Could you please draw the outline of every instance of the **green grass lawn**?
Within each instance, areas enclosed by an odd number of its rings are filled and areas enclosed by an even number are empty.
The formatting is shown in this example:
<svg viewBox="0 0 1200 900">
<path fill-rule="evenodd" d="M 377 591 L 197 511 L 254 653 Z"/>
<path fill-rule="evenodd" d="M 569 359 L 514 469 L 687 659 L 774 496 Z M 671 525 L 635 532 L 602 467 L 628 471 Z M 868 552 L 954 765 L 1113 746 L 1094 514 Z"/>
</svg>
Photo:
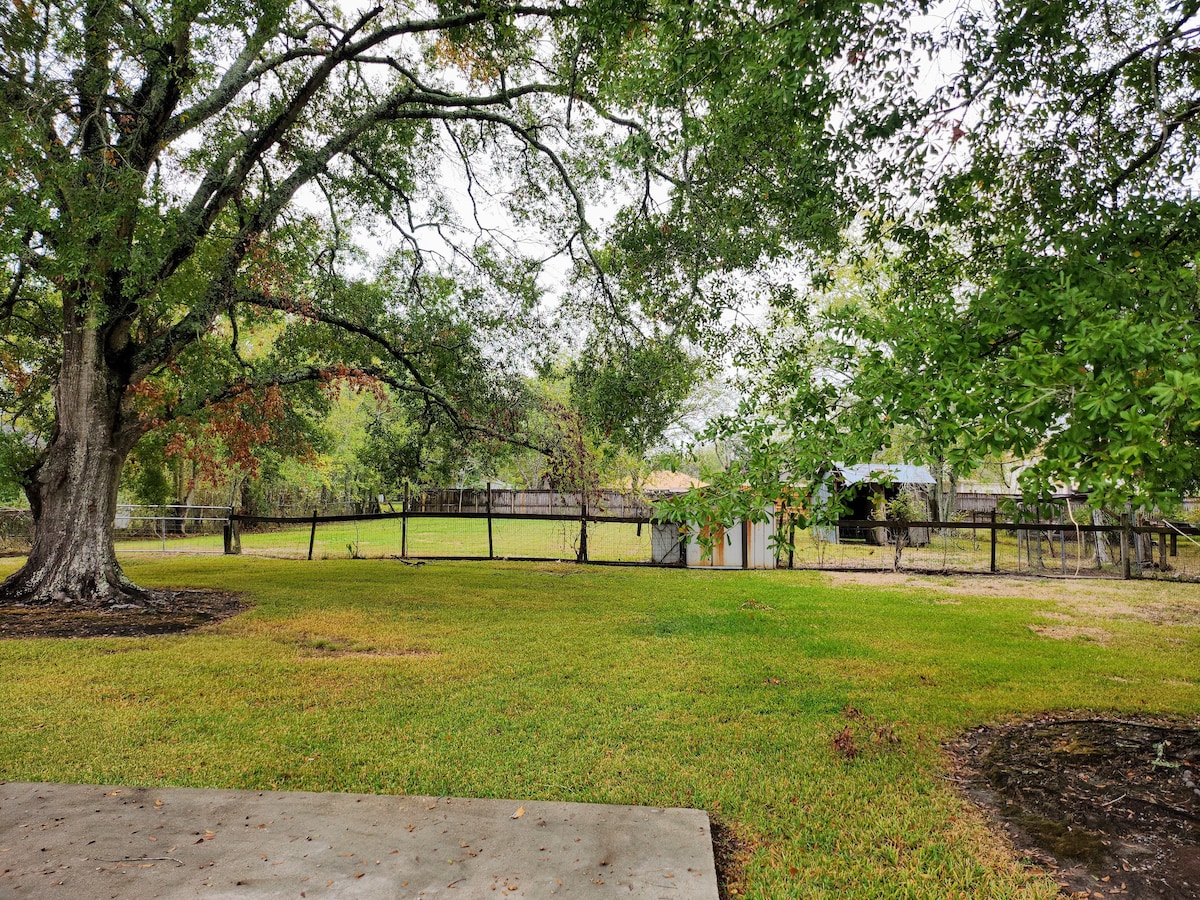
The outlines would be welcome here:
<svg viewBox="0 0 1200 900">
<path fill-rule="evenodd" d="M 713 572 L 502 563 L 433 563 L 416 569 L 385 560 L 286 561 L 247 557 L 127 557 L 128 572 L 139 584 L 240 589 L 255 603 L 252 611 L 200 633 L 150 639 L 0 640 L 0 779 L 448 795 L 699 807 L 752 848 L 738 897 L 1052 897 L 1055 884 L 1012 863 L 950 781 L 940 742 L 980 723 L 1071 708 L 1194 716 L 1200 708 L 1200 586 L 1147 583 L 1028 583 L 940 578 L 879 585 L 807 572 Z M 849 723 L 862 755 L 846 760 L 832 741 Z M 893 729 L 899 743 L 871 737 Z M 850 721 L 847 706 L 866 716 Z"/>
</svg>

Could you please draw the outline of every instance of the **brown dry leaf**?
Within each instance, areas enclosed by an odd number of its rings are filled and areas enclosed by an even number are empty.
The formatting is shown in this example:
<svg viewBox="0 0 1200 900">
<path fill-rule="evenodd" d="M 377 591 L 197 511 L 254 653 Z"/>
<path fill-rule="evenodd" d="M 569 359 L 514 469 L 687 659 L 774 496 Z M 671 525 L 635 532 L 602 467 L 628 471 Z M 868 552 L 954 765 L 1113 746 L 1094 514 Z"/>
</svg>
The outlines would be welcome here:
<svg viewBox="0 0 1200 900">
<path fill-rule="evenodd" d="M 852 730 L 850 726 L 846 726 L 833 740 L 833 746 L 835 750 L 847 759 L 855 759 L 859 754 L 859 750 L 855 744 Z"/>
<path fill-rule="evenodd" d="M 523 805 L 510 817 L 513 819 L 519 819 L 524 815 L 525 811 Z"/>
</svg>

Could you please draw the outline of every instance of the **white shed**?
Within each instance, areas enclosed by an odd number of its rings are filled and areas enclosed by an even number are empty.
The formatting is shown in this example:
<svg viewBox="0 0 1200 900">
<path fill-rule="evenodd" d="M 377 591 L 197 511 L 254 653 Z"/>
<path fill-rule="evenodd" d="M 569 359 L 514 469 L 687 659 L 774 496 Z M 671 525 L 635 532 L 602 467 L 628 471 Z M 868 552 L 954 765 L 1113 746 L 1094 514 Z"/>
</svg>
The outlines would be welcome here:
<svg viewBox="0 0 1200 900">
<path fill-rule="evenodd" d="M 696 527 L 691 525 L 686 553 L 686 566 L 691 567 L 730 569 L 772 569 L 776 567 L 775 553 L 772 541 L 776 528 L 774 507 L 767 507 L 765 521 L 759 522 L 736 521 L 728 528 L 717 527 L 711 557 L 704 558 L 702 546 L 696 537 Z"/>
</svg>

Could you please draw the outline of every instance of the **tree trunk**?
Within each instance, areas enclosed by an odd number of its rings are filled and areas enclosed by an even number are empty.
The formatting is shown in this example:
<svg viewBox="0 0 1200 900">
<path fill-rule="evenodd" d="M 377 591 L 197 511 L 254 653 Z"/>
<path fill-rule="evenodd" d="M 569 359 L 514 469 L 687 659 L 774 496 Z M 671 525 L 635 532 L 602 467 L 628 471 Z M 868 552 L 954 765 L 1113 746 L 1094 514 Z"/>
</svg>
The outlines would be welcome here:
<svg viewBox="0 0 1200 900">
<path fill-rule="evenodd" d="M 131 603 L 143 605 L 154 600 L 154 595 L 133 585 L 123 574 L 115 555 L 112 534 L 120 475 L 125 458 L 140 434 L 135 424 L 123 422 L 121 379 L 110 368 L 102 352 L 103 339 L 95 329 L 81 327 L 67 331 L 64 341 L 64 358 L 55 392 L 56 421 L 49 443 L 38 462 L 28 473 L 26 488 L 34 523 L 32 545 L 26 564 L 0 587 L 0 597 L 7 601 L 32 605 L 67 604 L 82 607 L 108 607 Z"/>
</svg>

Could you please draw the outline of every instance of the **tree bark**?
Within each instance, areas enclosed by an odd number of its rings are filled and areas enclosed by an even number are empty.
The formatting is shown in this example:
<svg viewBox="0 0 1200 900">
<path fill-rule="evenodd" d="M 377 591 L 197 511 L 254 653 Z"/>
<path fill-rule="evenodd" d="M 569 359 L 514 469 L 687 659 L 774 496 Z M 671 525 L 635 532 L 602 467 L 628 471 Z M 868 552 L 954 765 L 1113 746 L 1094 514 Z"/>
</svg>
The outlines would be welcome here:
<svg viewBox="0 0 1200 900">
<path fill-rule="evenodd" d="M 77 327 L 65 333 L 63 362 L 55 392 L 57 418 L 51 437 L 38 462 L 29 470 L 26 490 L 35 524 L 31 548 L 26 564 L 0 587 L 0 595 L 5 601 L 33 605 L 66 605 L 101 608 L 127 604 L 145 605 L 155 600 L 154 595 L 133 585 L 124 575 L 115 555 L 112 534 L 121 469 L 141 430 L 122 411 L 124 383 L 105 358 L 102 335 L 95 328 Z"/>
</svg>

